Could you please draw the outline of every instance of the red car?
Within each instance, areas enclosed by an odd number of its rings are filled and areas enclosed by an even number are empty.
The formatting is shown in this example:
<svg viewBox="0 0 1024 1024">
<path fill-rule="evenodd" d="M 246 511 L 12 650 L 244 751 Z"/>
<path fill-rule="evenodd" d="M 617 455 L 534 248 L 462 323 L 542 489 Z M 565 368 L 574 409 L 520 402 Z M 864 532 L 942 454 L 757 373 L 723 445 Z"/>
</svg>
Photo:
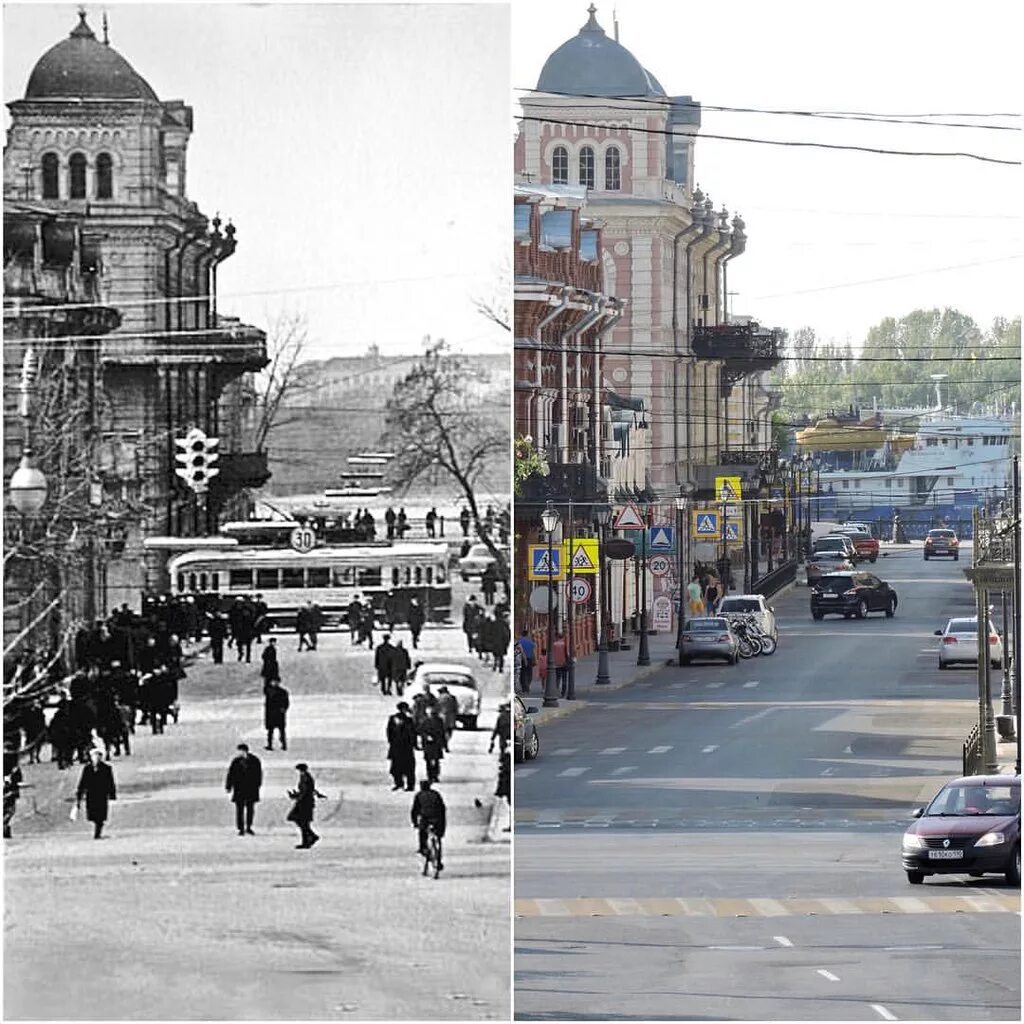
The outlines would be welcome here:
<svg viewBox="0 0 1024 1024">
<path fill-rule="evenodd" d="M 967 874 L 975 878 L 987 873 L 1002 873 L 1010 885 L 1020 885 L 1020 777 L 1008 775 L 978 775 L 956 778 L 945 785 L 926 808 L 913 811 L 915 820 L 905 832 L 902 845 L 903 867 L 911 884 L 920 884 L 925 876 L 932 874 Z"/>
</svg>

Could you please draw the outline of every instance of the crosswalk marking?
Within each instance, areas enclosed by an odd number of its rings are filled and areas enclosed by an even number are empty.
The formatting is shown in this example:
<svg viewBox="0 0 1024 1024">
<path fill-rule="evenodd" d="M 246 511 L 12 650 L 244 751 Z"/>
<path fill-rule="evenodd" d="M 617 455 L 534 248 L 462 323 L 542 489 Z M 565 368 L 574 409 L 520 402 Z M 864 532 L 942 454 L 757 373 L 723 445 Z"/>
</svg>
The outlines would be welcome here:
<svg viewBox="0 0 1024 1024">
<path fill-rule="evenodd" d="M 578 748 L 560 748 L 551 752 L 551 756 L 570 756 L 578 752 Z"/>
<path fill-rule="evenodd" d="M 516 768 L 515 773 L 516 777 L 525 777 L 533 774 L 539 771 L 539 768 L 535 767 L 524 767 L 522 768 Z"/>
<path fill-rule="evenodd" d="M 680 897 L 614 898 L 518 899 L 514 901 L 516 915 L 528 917 L 579 917 L 599 914 L 612 916 L 769 917 L 812 915 L 963 913 L 1020 913 L 1020 894 L 994 893 L 988 896 L 951 895 L 911 897 L 871 897 L 799 899 L 745 898 L 686 898 Z"/>
<path fill-rule="evenodd" d="M 711 753 L 718 749 L 718 745 L 710 745 L 703 748 L 702 753 Z"/>
<path fill-rule="evenodd" d="M 725 686 L 724 681 L 717 681 L 715 682 L 707 683 L 706 688 L 716 689 Z"/>
<path fill-rule="evenodd" d="M 563 772 L 557 773 L 562 777 L 576 777 L 590 770 L 589 767 L 572 767 L 561 771 Z"/>
<path fill-rule="evenodd" d="M 619 775 L 638 770 L 635 766 L 622 766 L 624 767 L 619 767 L 613 770 L 612 775 Z"/>
<path fill-rule="evenodd" d="M 758 680 L 752 680 L 754 681 L 749 681 L 743 684 L 743 688 L 753 688 L 758 686 L 760 681 Z"/>
<path fill-rule="evenodd" d="M 648 754 L 661 754 L 669 751 L 673 748 L 669 745 L 670 746 L 656 746 L 647 751 Z"/>
<path fill-rule="evenodd" d="M 609 747 L 600 751 L 600 755 L 614 755 L 622 753 L 628 749 L 624 747 Z"/>
</svg>

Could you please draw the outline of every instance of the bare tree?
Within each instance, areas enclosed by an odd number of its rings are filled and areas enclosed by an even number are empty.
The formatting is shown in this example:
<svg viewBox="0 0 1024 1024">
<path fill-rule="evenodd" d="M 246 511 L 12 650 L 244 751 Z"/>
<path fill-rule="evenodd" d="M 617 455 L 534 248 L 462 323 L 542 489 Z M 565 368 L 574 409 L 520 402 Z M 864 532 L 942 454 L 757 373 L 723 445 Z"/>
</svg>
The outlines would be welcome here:
<svg viewBox="0 0 1024 1024">
<path fill-rule="evenodd" d="M 443 339 L 429 344 L 424 355 L 395 387 L 386 407 L 385 433 L 381 445 L 397 454 L 388 469 L 392 482 L 400 488 L 407 488 L 420 477 L 440 469 L 458 484 L 471 514 L 476 533 L 495 558 L 499 579 L 508 582 L 509 568 L 506 556 L 495 544 L 489 530 L 481 529 L 481 517 L 476 497 L 476 485 L 489 460 L 495 456 L 509 456 L 510 440 L 508 426 L 496 422 L 482 410 L 479 394 L 474 394 L 474 385 L 486 384 L 486 373 L 472 366 L 467 359 L 451 353 Z"/>
<path fill-rule="evenodd" d="M 474 300 L 474 306 L 483 317 L 508 332 L 512 333 L 512 318 L 508 302 L 510 291 L 508 284 L 509 275 L 507 266 L 499 273 L 498 288 L 495 298 L 488 300 L 479 297 Z"/>
<path fill-rule="evenodd" d="M 314 384 L 302 363 L 308 340 L 308 322 L 305 314 L 282 312 L 272 319 L 269 327 L 267 347 L 269 362 L 256 377 L 256 411 L 255 450 L 264 451 L 267 438 L 274 429 L 303 419 L 305 415 L 301 410 L 287 411 L 292 397 L 313 389 Z"/>
</svg>

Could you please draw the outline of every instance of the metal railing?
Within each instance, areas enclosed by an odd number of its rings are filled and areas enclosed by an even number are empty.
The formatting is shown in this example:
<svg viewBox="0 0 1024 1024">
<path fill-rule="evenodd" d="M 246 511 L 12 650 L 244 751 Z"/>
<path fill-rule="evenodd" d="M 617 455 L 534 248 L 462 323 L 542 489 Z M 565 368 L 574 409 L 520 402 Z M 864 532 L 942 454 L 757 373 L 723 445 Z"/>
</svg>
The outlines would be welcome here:
<svg viewBox="0 0 1024 1024">
<path fill-rule="evenodd" d="M 974 725 L 962 747 L 962 764 L 964 776 L 980 774 L 982 770 L 982 741 L 979 726 Z"/>
</svg>

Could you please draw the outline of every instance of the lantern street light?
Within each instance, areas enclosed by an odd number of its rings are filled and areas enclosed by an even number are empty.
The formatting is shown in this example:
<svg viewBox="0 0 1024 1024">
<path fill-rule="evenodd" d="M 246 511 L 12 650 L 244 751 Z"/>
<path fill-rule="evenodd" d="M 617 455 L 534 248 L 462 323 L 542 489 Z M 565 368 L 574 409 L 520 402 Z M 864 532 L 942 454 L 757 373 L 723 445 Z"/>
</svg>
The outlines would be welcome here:
<svg viewBox="0 0 1024 1024">
<path fill-rule="evenodd" d="M 543 704 L 544 707 L 559 707 L 558 690 L 555 681 L 555 670 L 553 662 L 554 627 L 554 605 L 553 534 L 560 524 L 560 516 L 549 500 L 541 516 L 542 527 L 547 534 L 548 608 L 546 659 L 546 669 Z"/>
<path fill-rule="evenodd" d="M 600 618 L 597 674 L 594 685 L 605 685 L 610 684 L 608 657 L 608 639 L 607 632 L 610 613 L 608 603 L 608 588 L 606 584 L 605 561 L 606 530 L 611 518 L 612 510 L 609 505 L 605 504 L 594 508 L 594 517 L 598 526 L 600 546 L 599 571 L 600 599 L 598 603 Z"/>
<path fill-rule="evenodd" d="M 676 515 L 677 570 L 678 590 L 677 640 L 676 647 L 681 656 L 682 635 L 685 623 L 685 613 L 688 560 L 684 555 L 684 537 L 688 537 L 687 511 L 690 497 L 694 491 L 693 485 L 682 484 L 680 488 L 680 493 L 674 500 Z"/>
<path fill-rule="evenodd" d="M 48 485 L 45 475 L 31 463 L 31 449 L 25 448 L 19 465 L 12 475 L 9 485 L 10 500 L 15 509 L 24 517 L 34 516 L 42 509 L 48 494 Z"/>
</svg>

